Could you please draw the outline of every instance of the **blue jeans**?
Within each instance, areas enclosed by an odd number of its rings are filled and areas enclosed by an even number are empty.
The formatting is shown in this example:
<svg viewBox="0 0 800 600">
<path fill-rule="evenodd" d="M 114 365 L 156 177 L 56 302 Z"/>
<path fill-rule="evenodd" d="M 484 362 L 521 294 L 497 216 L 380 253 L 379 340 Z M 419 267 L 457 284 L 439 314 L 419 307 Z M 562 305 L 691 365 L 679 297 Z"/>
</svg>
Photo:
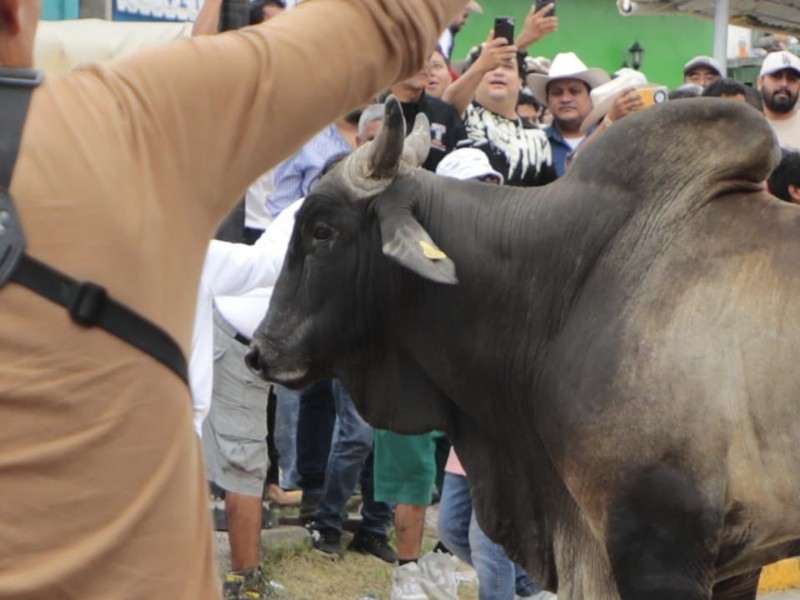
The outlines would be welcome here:
<svg viewBox="0 0 800 600">
<path fill-rule="evenodd" d="M 335 437 L 328 460 L 322 499 L 316 510 L 313 528 L 332 530 L 340 533 L 347 516 L 345 505 L 355 491 L 356 484 L 360 482 L 363 502 L 361 511 L 362 521 L 358 531 L 373 533 L 385 536 L 392 521 L 392 512 L 388 504 L 374 501 L 372 464 L 373 430 L 359 415 L 351 398 L 339 380 L 333 380 L 331 388 L 336 412 L 337 422 Z"/>
<path fill-rule="evenodd" d="M 507 558 L 501 546 L 492 542 L 480 528 L 473 513 L 470 493 L 466 477 L 447 472 L 445 477 L 439 512 L 438 533 L 441 540 L 458 558 L 474 567 L 478 575 L 479 587 L 479 600 L 514 600 L 515 593 L 523 597 L 537 593 L 543 589 L 531 581 L 523 569 Z"/>
<path fill-rule="evenodd" d="M 330 380 L 323 380 L 301 391 L 300 395 L 296 439 L 296 467 L 298 475 L 298 485 L 306 494 L 321 494 L 323 489 L 328 459 L 336 416 Z"/>
<path fill-rule="evenodd" d="M 298 488 L 298 477 L 296 463 L 296 438 L 299 410 L 299 404 L 300 392 L 275 384 L 273 388 L 277 401 L 274 434 L 274 442 L 279 454 L 278 462 L 280 469 L 280 485 L 283 489 L 292 490 Z"/>
</svg>

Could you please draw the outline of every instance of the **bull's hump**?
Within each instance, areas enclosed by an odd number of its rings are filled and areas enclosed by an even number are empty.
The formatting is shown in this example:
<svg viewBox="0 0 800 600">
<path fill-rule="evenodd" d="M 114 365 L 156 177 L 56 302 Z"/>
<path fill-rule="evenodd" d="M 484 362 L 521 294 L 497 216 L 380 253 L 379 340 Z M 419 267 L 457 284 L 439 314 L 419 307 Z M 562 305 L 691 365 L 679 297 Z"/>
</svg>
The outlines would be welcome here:
<svg viewBox="0 0 800 600">
<path fill-rule="evenodd" d="M 612 126 L 578 156 L 567 177 L 598 185 L 618 186 L 648 197 L 674 195 L 676 191 L 689 192 L 699 200 L 713 188 L 719 190 L 718 184 L 749 182 L 759 184 L 765 180 L 780 158 L 780 151 L 774 133 L 764 116 L 749 105 L 728 99 L 711 98 L 678 99 L 631 115 Z"/>
</svg>

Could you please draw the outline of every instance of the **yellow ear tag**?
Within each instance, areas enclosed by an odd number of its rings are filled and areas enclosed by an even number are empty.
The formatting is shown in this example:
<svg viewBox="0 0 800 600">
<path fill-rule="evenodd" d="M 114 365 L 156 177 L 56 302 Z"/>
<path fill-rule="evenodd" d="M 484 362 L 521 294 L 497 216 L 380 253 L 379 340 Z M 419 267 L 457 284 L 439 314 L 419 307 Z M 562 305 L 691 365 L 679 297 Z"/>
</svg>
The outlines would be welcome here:
<svg viewBox="0 0 800 600">
<path fill-rule="evenodd" d="M 434 261 L 438 260 L 442 260 L 447 258 L 446 254 L 436 247 L 432 245 L 426 241 L 423 240 L 419 242 L 424 256 L 429 259 Z"/>
</svg>

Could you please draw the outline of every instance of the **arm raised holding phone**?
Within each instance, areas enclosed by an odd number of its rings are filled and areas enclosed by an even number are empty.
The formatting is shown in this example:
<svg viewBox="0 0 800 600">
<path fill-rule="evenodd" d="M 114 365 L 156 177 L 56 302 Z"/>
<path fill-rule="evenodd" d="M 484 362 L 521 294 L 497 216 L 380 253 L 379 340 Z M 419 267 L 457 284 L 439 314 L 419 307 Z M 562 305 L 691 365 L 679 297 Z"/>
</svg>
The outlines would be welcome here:
<svg viewBox="0 0 800 600">
<path fill-rule="evenodd" d="M 480 54 L 458 79 L 448 86 L 443 95 L 443 99 L 453 105 L 462 117 L 473 98 L 478 85 L 485 74 L 496 68 L 504 62 L 513 60 L 517 54 L 517 46 L 509 44 L 505 38 L 497 38 L 493 29 L 482 46 Z"/>
<path fill-rule="evenodd" d="M 522 51 L 527 51 L 528 47 L 540 40 L 546 35 L 558 30 L 558 19 L 555 15 L 555 0 L 547 0 L 543 2 L 536 2 L 526 16 L 521 30 L 515 41 L 515 45 Z"/>
</svg>

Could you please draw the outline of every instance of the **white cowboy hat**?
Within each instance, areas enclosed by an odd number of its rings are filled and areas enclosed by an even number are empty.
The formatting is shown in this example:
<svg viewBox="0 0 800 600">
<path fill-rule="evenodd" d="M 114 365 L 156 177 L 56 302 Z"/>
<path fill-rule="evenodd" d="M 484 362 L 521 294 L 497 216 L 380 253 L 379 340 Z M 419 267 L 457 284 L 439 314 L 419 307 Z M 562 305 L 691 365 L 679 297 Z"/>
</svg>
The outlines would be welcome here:
<svg viewBox="0 0 800 600">
<path fill-rule="evenodd" d="M 659 87 L 654 84 L 649 84 L 643 73 L 630 69 L 621 69 L 620 75 L 602 85 L 591 90 L 590 95 L 593 105 L 593 109 L 585 118 L 579 131 L 584 132 L 606 115 L 612 107 L 614 101 L 620 93 L 630 89 L 641 89 L 649 87 Z"/>
<path fill-rule="evenodd" d="M 560 79 L 576 79 L 584 82 L 592 89 L 609 81 L 609 76 L 604 70 L 597 68 L 588 68 L 574 52 L 558 53 L 553 60 L 547 75 L 535 73 L 526 76 L 526 83 L 537 100 L 545 106 L 547 102 L 546 88 L 550 82 Z"/>
<path fill-rule="evenodd" d="M 466 7 L 469 12 L 473 12 L 481 14 L 483 13 L 483 9 L 481 5 L 475 0 L 470 0 Z"/>
</svg>

